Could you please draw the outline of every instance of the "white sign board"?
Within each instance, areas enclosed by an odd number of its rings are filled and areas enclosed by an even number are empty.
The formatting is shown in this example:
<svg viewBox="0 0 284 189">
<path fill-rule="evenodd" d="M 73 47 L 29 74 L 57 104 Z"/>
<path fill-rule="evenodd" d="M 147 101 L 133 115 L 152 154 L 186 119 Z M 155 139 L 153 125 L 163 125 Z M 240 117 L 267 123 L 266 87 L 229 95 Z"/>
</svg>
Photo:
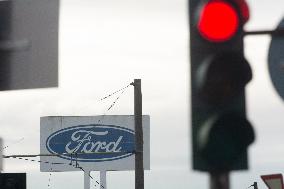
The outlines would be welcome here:
<svg viewBox="0 0 284 189">
<path fill-rule="evenodd" d="M 106 115 L 102 116 L 71 116 L 41 117 L 40 130 L 40 153 L 47 156 L 41 156 L 40 170 L 44 172 L 61 171 L 86 171 L 135 170 L 135 157 L 134 153 L 135 147 L 135 136 L 134 132 L 135 124 L 134 116 L 130 115 Z M 142 116 L 143 128 L 144 152 L 144 169 L 150 169 L 150 117 L 146 115 Z"/>
<path fill-rule="evenodd" d="M 283 186 L 283 179 L 282 174 L 275 174 L 271 175 L 263 175 L 261 176 L 262 180 L 263 180 L 269 189 L 284 189 Z"/>
</svg>

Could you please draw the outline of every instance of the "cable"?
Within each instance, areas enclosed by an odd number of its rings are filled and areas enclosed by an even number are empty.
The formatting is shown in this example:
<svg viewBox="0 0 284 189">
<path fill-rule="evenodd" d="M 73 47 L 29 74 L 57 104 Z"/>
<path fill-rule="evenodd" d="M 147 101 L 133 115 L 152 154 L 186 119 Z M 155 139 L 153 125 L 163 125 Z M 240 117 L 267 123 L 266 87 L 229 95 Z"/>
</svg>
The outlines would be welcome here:
<svg viewBox="0 0 284 189">
<path fill-rule="evenodd" d="M 100 99 L 100 101 L 101 101 L 106 99 L 119 92 L 123 90 L 124 90 L 129 87 L 132 83 L 128 84 L 127 86 L 120 89 Z"/>
<path fill-rule="evenodd" d="M 110 97 L 119 92 L 121 92 L 117 98 L 113 101 L 111 105 L 110 105 L 102 116 L 102 118 L 98 120 L 98 123 L 102 122 L 104 118 L 108 111 L 110 111 L 121 97 L 122 95 L 126 90 L 129 86 L 133 85 L 133 83 L 128 84 L 125 88 L 124 86 L 123 88 L 118 90 L 114 92 L 109 95 L 106 96 L 99 100 L 101 100 L 101 101 Z"/>
<path fill-rule="evenodd" d="M 48 184 L 48 188 L 50 188 L 51 179 L 52 173 L 51 175 L 52 169 L 51 167 L 50 170 L 51 172 L 49 174 Z"/>
</svg>

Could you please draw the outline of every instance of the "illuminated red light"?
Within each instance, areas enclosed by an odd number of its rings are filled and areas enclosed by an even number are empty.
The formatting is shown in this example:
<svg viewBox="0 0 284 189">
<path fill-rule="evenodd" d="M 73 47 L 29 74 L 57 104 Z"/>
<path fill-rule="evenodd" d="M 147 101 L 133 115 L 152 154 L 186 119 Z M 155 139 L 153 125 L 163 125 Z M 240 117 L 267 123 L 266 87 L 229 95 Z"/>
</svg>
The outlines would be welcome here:
<svg viewBox="0 0 284 189">
<path fill-rule="evenodd" d="M 221 42 L 226 41 L 232 38 L 237 31 L 239 24 L 239 19 L 238 14 L 233 6 L 226 2 L 222 1 L 211 1 L 204 5 L 204 6 L 201 10 L 201 12 L 198 23 L 198 31 L 199 29 L 201 35 L 206 39 L 210 41 L 217 42 Z"/>
</svg>

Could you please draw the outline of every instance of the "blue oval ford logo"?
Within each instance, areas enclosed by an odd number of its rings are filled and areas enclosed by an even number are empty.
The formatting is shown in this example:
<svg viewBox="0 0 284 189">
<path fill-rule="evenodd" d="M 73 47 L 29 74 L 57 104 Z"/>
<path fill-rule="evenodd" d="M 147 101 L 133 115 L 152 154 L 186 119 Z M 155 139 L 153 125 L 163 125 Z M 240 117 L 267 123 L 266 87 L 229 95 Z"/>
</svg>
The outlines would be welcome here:
<svg viewBox="0 0 284 189">
<path fill-rule="evenodd" d="M 59 156 L 62 158 L 72 160 L 71 154 L 76 154 L 76 160 L 83 162 L 95 162 L 110 161 L 119 159 L 124 158 L 130 156 L 134 153 L 135 142 L 134 141 L 134 131 L 129 129 L 113 125 L 103 125 L 94 124 L 90 125 L 83 125 L 71 127 L 66 128 L 58 131 L 52 134 L 48 137 L 46 142 L 46 146 L 49 152 L 56 154 L 60 154 Z"/>
</svg>

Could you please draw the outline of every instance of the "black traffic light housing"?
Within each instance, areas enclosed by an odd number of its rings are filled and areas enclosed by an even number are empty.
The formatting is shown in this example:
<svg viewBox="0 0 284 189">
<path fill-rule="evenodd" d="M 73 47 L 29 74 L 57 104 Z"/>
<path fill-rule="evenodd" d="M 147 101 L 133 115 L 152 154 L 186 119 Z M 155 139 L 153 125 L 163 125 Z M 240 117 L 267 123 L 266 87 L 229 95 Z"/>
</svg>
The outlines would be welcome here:
<svg viewBox="0 0 284 189">
<path fill-rule="evenodd" d="M 10 62 L 11 52 L 5 50 L 3 43 L 4 43 L 10 38 L 11 26 L 11 18 L 12 2 L 10 1 L 0 1 L 0 48 L 0 91 L 2 87 L 6 87 L 10 84 L 7 78 L 10 76 L 7 76 L 10 71 L 9 66 Z"/>
<path fill-rule="evenodd" d="M 51 87 L 58 87 L 58 38 L 59 16 L 59 0 L 19 0 L 14 1 L 6 0 L 4 1 L 0 1 L 0 79 L 0 91 L 23 89 L 29 89 Z"/>
<path fill-rule="evenodd" d="M 26 173 L 0 173 L 0 188 L 7 189 L 26 189 Z"/>
<path fill-rule="evenodd" d="M 246 118 L 245 95 L 245 86 L 252 78 L 252 71 L 244 55 L 243 34 L 244 36 L 243 26 L 247 18 L 246 5 L 243 0 L 209 0 L 205 1 L 195 0 L 189 0 L 190 24 L 190 48 L 191 70 L 191 95 L 192 141 L 192 152 L 193 168 L 197 170 L 206 171 L 224 171 L 246 169 L 248 168 L 247 157 L 247 148 L 254 140 L 254 133 L 251 124 Z M 205 23 L 204 28 L 200 28 L 203 23 Z"/>
</svg>

